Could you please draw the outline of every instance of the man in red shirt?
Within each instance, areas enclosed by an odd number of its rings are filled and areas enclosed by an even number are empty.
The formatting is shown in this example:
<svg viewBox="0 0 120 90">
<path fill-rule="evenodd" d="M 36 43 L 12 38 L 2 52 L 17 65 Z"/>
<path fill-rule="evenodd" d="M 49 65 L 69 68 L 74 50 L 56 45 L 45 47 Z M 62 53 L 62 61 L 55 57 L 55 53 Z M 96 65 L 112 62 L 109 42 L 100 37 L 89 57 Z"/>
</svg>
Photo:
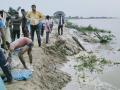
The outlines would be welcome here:
<svg viewBox="0 0 120 90">
<path fill-rule="evenodd" d="M 11 61 L 11 55 L 14 50 L 19 49 L 20 49 L 19 54 L 18 52 L 18 56 L 25 69 L 28 69 L 24 60 L 23 55 L 25 52 L 28 52 L 29 60 L 30 60 L 30 64 L 32 64 L 32 52 L 31 54 L 32 50 L 33 44 L 31 39 L 30 39 L 26 37 L 22 37 L 18 39 L 11 43 L 8 43 L 7 41 L 7 45 L 10 52 L 9 53 L 9 61 Z"/>
</svg>

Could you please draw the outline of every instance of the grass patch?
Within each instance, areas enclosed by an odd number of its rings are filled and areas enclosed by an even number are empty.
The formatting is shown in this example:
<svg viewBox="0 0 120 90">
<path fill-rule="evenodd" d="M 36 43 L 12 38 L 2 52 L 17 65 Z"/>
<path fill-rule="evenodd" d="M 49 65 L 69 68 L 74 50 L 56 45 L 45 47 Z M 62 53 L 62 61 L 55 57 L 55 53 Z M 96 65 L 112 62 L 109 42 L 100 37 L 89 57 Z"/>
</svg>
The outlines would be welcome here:
<svg viewBox="0 0 120 90">
<path fill-rule="evenodd" d="M 65 27 L 75 29 L 79 31 L 84 33 L 87 32 L 91 32 L 95 34 L 96 36 L 96 38 L 97 36 L 100 41 L 100 43 L 107 43 L 113 39 L 114 35 L 110 33 L 112 32 L 110 31 L 108 31 L 100 29 L 95 28 L 89 25 L 90 26 L 85 27 L 81 27 L 72 23 L 67 21 Z M 100 35 L 101 33 L 105 35 Z"/>
<path fill-rule="evenodd" d="M 81 71 L 87 70 L 91 72 L 91 73 L 94 72 L 102 72 L 105 65 L 111 64 L 111 61 L 107 61 L 106 59 L 102 58 L 98 58 L 94 55 L 86 56 L 88 55 L 81 55 L 83 56 L 79 56 L 77 59 L 78 64 L 74 66 L 76 70 L 80 72 Z"/>
<path fill-rule="evenodd" d="M 106 65 L 110 65 L 112 62 L 107 60 L 103 58 L 98 58 L 94 55 L 88 55 L 90 56 L 86 55 L 82 55 L 77 58 L 77 63 L 78 64 L 74 65 L 74 67 L 77 71 L 79 80 L 79 84 L 80 83 L 82 79 L 82 82 L 86 82 L 86 81 L 89 76 L 87 73 L 88 72 L 92 74 L 94 72 L 98 73 L 102 73 Z"/>
<path fill-rule="evenodd" d="M 86 27 L 81 27 L 77 25 L 67 21 L 65 27 L 75 29 L 81 32 L 96 32 L 107 33 L 111 33 L 111 31 L 108 31 L 100 29 L 95 28 L 90 25 Z"/>
<path fill-rule="evenodd" d="M 85 55 L 80 55 L 77 59 L 77 63 L 78 64 L 74 65 L 75 70 L 77 70 L 79 79 L 80 81 L 82 78 L 82 82 L 86 82 L 86 79 L 90 76 L 88 75 L 87 77 L 87 72 L 90 72 L 91 74 L 95 72 L 98 74 L 101 73 L 103 73 L 103 71 L 105 68 L 105 66 L 109 66 L 120 65 L 120 62 L 115 62 L 109 61 L 104 58 L 97 58 L 97 56 L 95 55 L 89 55 L 83 54 Z"/>
</svg>

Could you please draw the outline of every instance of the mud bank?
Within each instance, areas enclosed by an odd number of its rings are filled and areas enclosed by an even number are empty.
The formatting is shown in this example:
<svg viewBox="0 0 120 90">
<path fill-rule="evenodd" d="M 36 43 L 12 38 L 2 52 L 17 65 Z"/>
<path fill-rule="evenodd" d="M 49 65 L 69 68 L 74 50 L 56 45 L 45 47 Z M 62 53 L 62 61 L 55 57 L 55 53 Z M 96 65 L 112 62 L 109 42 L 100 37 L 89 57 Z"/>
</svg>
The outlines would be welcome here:
<svg viewBox="0 0 120 90">
<path fill-rule="evenodd" d="M 74 66 L 76 65 L 77 61 L 76 62 L 76 57 L 78 57 L 83 54 L 83 56 L 87 54 L 89 55 L 92 54 L 96 55 L 97 57 L 101 57 L 114 62 L 118 61 L 119 62 L 118 58 L 117 60 L 115 60 L 113 59 L 114 53 L 107 53 L 110 52 L 115 52 L 113 51 L 118 52 L 115 54 L 120 53 L 114 49 L 110 49 L 115 47 L 110 47 L 108 46 L 112 44 L 111 43 L 105 44 L 100 44 L 98 39 L 91 33 L 84 34 L 75 30 L 69 30 L 73 37 L 74 35 L 78 40 L 78 41 L 82 43 L 82 44 L 86 50 L 88 52 L 83 52 L 81 51 L 77 56 L 77 54 L 73 56 L 70 56 L 69 58 L 70 62 L 63 64 L 66 66 L 62 68 L 62 70 L 70 74 L 72 78 L 72 80 L 67 84 L 68 85 L 61 90 L 74 90 L 72 89 L 77 90 L 119 90 L 119 87 L 117 86 L 119 82 L 119 80 L 116 80 L 116 82 L 113 78 L 115 78 L 115 76 L 118 76 L 113 74 L 113 71 L 117 69 L 115 68 L 119 68 L 118 66 L 112 65 L 109 66 L 105 65 L 105 66 L 102 70 L 104 71 L 100 73 L 92 72 L 94 73 L 90 73 L 89 69 L 88 71 L 85 71 L 86 74 L 85 83 L 83 77 L 80 77 L 81 74 L 82 76 L 82 72 L 83 71 L 79 72 L 76 70 L 75 70 Z M 105 73 L 112 73 L 112 77 L 109 77 L 111 76 Z M 106 80 L 106 78 L 108 79 L 109 81 Z M 109 80 L 109 78 L 112 78 L 112 79 Z M 106 50 L 107 52 L 104 51 Z M 109 58 L 107 58 L 108 56 Z M 110 58 L 111 56 L 112 58 Z M 101 78 L 102 76 L 102 80 Z M 104 81 L 103 79 L 104 77 Z M 114 84 L 113 82 L 114 80 Z M 103 53 L 105 54 L 102 54 Z"/>
<path fill-rule="evenodd" d="M 90 50 L 95 51 L 96 47 L 96 43 L 97 45 L 99 44 L 99 40 L 92 35 L 90 33 L 86 35 L 73 29 L 64 28 L 64 33 L 62 36 L 58 36 L 57 34 L 57 30 L 56 26 L 50 35 L 50 41 L 48 45 L 45 45 L 45 37 L 46 36 L 42 37 L 42 47 L 38 48 L 35 41 L 35 46 L 33 49 L 33 64 L 34 70 L 33 75 L 31 79 L 27 81 L 13 81 L 13 83 L 8 85 L 5 86 L 7 86 L 7 90 L 63 90 L 86 90 L 104 90 L 102 89 L 96 89 L 94 88 L 96 84 L 95 84 L 96 82 L 100 84 L 97 85 L 103 85 L 107 85 L 98 80 L 100 79 L 95 79 L 91 84 L 91 86 L 87 87 L 88 86 L 82 88 L 78 82 L 78 78 L 76 72 L 73 67 L 74 67 L 75 62 L 76 63 L 73 57 L 79 53 L 83 54 L 82 53 L 83 50 L 86 53 L 88 52 L 90 53 L 94 53 Z M 16 68 L 18 69 L 23 68 L 22 64 L 19 62 Z M 25 59 L 29 66 L 28 56 L 26 55 L 25 55 Z M 72 57 L 72 59 L 66 58 L 67 57 Z M 109 89 L 112 90 L 118 90 L 116 89 Z M 77 38 L 75 39 L 75 41 L 73 37 Z M 16 61 L 18 62 L 19 60 L 17 59 Z M 85 51 L 83 49 L 87 50 Z M 83 45 L 82 47 L 80 46 Z M 94 49 L 92 48 L 94 47 Z M 83 47 L 84 46 L 86 47 Z"/>
<path fill-rule="evenodd" d="M 56 51 L 50 47 L 55 46 L 56 42 L 58 43 L 61 40 L 61 41 L 65 41 L 65 44 L 60 45 L 60 48 L 65 48 L 65 52 L 66 50 L 65 46 L 66 47 L 68 47 L 66 41 L 67 38 L 61 36 L 56 36 L 57 33 L 55 28 L 51 34 L 50 39 L 51 42 L 47 45 L 44 44 L 44 42 L 45 38 L 43 36 L 43 43 L 41 48 L 37 47 L 37 44 L 33 49 L 33 53 L 32 51 L 33 57 L 33 66 L 34 70 L 33 75 L 31 79 L 26 81 L 13 81 L 13 83 L 11 84 L 6 85 L 7 89 L 8 90 L 61 90 L 71 79 L 70 75 L 66 73 L 61 70 L 60 71 L 60 66 L 61 68 L 64 62 L 65 64 L 68 60 L 66 59 L 66 55 L 62 54 L 62 52 Z M 19 69 L 23 69 L 23 67 L 18 58 L 16 58 L 15 62 L 17 62 L 17 65 L 13 68 Z M 77 48 L 72 49 L 74 50 L 69 49 L 67 54 L 71 54 L 76 53 L 75 51 L 79 48 L 75 47 Z M 24 56 L 28 66 L 29 66 L 29 62 L 27 54 L 24 55 Z M 48 51 L 52 51 L 54 53 L 52 53 Z M 62 39 L 63 37 L 66 39 Z M 77 49 L 75 50 L 73 49 Z"/>
<path fill-rule="evenodd" d="M 63 72 L 58 69 L 57 68 L 57 64 L 59 64 L 59 65 L 65 62 L 65 61 L 60 59 L 56 57 L 54 57 L 50 55 L 46 55 L 41 48 L 34 48 L 33 51 L 33 61 L 34 59 L 33 64 L 34 70 L 33 75 L 31 79 L 27 81 L 13 81 L 13 83 L 8 85 L 7 86 L 7 90 L 60 90 L 63 86 L 64 88 L 65 84 L 69 82 L 70 80 L 70 76 L 66 73 Z M 28 57 L 25 57 L 26 61 L 28 61 Z M 17 66 L 20 68 L 22 68 L 22 65 Z"/>
</svg>

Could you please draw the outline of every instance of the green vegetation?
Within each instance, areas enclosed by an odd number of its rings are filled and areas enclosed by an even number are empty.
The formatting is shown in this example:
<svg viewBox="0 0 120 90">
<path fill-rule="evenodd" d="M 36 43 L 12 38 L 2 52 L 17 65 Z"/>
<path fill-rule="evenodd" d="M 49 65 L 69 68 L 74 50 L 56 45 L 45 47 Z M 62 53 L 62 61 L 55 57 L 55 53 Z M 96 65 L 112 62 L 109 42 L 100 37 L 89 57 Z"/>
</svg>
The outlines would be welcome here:
<svg viewBox="0 0 120 90">
<path fill-rule="evenodd" d="M 102 43 L 106 43 L 112 40 L 113 35 L 103 35 L 100 39 L 101 44 Z"/>
<path fill-rule="evenodd" d="M 86 56 L 88 55 L 81 55 L 83 56 L 79 56 L 77 59 L 78 64 L 76 66 L 75 64 L 75 69 L 80 72 L 86 70 L 90 71 L 91 73 L 94 72 L 102 72 L 104 68 L 105 65 L 111 64 L 111 61 L 107 61 L 106 59 L 102 58 L 98 58 L 94 55 Z"/>
<path fill-rule="evenodd" d="M 106 35 L 100 35 L 100 34 L 96 32 L 97 33 L 94 33 L 98 38 L 100 41 L 100 43 L 106 43 L 112 40 L 114 36 L 115 35 L 110 34 L 110 33 Z"/>
<path fill-rule="evenodd" d="M 92 54 L 90 55 L 89 55 L 83 54 L 85 55 L 80 55 L 77 59 L 77 63 L 78 64 L 74 65 L 75 70 L 77 70 L 78 75 L 80 82 L 82 79 L 82 82 L 86 82 L 86 81 L 89 76 L 87 72 L 94 73 L 95 73 L 95 72 L 99 74 L 100 73 L 102 73 L 105 68 L 105 66 L 109 66 L 107 67 L 111 66 L 118 65 L 120 64 L 120 62 L 115 62 L 109 61 L 104 58 L 97 58 L 97 56 Z"/>
<path fill-rule="evenodd" d="M 92 72 L 102 73 L 106 65 L 111 65 L 112 63 L 112 62 L 107 60 L 103 58 L 98 58 L 94 55 L 88 55 L 90 56 L 86 55 L 82 55 L 77 58 L 77 63 L 74 67 L 77 71 L 80 82 L 82 79 L 82 82 L 86 82 L 86 79 L 90 76 L 87 76 L 87 72 L 94 73 Z"/>
<path fill-rule="evenodd" d="M 107 31 L 95 28 L 94 28 L 90 25 L 87 27 L 81 27 L 72 23 L 67 21 L 65 27 L 70 28 L 76 29 L 77 30 L 81 32 L 98 32 L 107 33 L 111 33 L 111 31 Z"/>
<path fill-rule="evenodd" d="M 87 27 L 81 27 L 72 23 L 67 21 L 65 27 L 70 28 L 72 28 L 84 33 L 86 32 L 90 32 L 94 33 L 94 34 L 100 41 L 100 43 L 107 43 L 113 39 L 114 35 L 110 33 L 112 32 L 110 31 L 108 31 L 95 28 L 90 25 Z M 101 34 L 102 34 L 102 35 L 101 36 Z"/>
</svg>

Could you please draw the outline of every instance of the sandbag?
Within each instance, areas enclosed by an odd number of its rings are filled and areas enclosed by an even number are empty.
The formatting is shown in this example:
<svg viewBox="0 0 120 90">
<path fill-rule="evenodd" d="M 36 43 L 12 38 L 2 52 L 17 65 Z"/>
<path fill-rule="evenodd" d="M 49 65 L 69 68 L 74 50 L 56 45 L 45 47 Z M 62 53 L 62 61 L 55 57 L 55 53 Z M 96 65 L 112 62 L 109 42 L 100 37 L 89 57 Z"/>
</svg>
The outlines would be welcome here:
<svg viewBox="0 0 120 90">
<path fill-rule="evenodd" d="M 32 71 L 30 70 L 18 70 L 10 72 L 12 73 L 12 76 L 14 80 L 21 80 L 19 81 L 23 80 L 27 80 L 31 78 L 32 76 Z"/>
</svg>

